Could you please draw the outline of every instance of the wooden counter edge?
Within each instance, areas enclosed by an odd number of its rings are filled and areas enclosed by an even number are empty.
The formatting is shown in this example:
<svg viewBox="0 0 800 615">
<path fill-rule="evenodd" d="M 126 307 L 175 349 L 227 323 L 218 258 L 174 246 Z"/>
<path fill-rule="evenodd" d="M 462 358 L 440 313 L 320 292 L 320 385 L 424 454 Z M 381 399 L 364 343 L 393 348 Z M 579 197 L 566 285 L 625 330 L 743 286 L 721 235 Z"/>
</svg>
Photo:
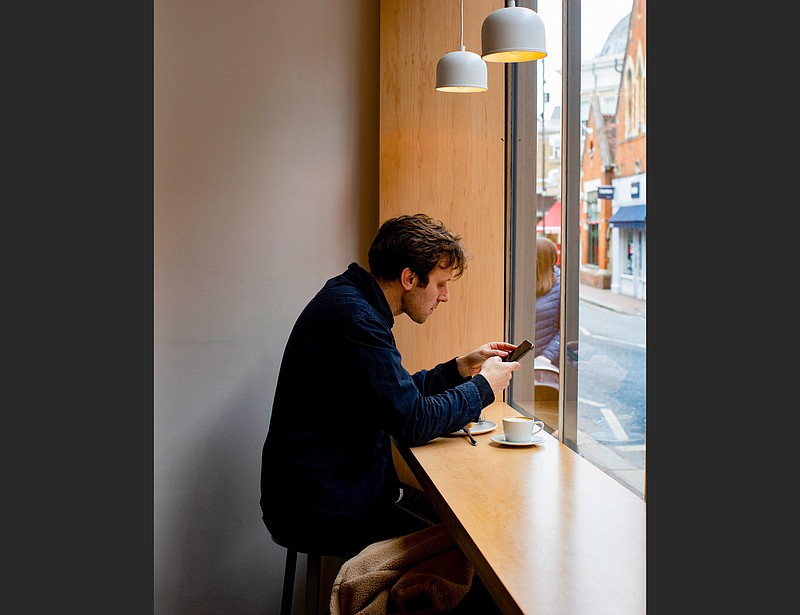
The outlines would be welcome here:
<svg viewBox="0 0 800 615">
<path fill-rule="evenodd" d="M 523 615 L 523 611 L 511 596 L 462 524 L 447 504 L 416 458 L 407 447 L 395 442 L 395 447 L 447 526 L 462 551 L 473 566 L 476 572 L 498 606 L 505 615 Z"/>
</svg>

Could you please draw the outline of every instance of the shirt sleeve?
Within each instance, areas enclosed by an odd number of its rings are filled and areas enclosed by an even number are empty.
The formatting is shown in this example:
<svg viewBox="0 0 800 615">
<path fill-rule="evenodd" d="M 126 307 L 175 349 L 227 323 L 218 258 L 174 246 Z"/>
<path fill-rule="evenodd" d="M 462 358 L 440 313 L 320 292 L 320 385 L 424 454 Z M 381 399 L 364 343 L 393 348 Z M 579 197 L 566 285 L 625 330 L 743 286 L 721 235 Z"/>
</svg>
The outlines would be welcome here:
<svg viewBox="0 0 800 615">
<path fill-rule="evenodd" d="M 487 399 L 493 400 L 493 392 L 484 377 L 463 378 L 458 371 L 455 358 L 428 370 L 422 370 L 412 376 L 402 365 L 402 359 L 390 330 L 381 321 L 367 318 L 357 322 L 345 334 L 348 339 L 347 347 L 357 350 L 351 355 L 354 361 L 352 377 L 359 384 L 357 394 L 359 402 L 369 406 L 372 412 L 377 413 L 376 418 L 398 442 L 408 446 L 416 446 L 455 431 L 479 417 Z"/>
<path fill-rule="evenodd" d="M 418 388 L 425 394 L 436 394 L 467 382 L 472 382 L 477 388 L 482 401 L 482 408 L 495 401 L 495 396 L 487 380 L 479 374 L 474 377 L 462 377 L 458 370 L 456 357 L 439 365 L 430 370 L 422 370 L 413 376 Z"/>
</svg>

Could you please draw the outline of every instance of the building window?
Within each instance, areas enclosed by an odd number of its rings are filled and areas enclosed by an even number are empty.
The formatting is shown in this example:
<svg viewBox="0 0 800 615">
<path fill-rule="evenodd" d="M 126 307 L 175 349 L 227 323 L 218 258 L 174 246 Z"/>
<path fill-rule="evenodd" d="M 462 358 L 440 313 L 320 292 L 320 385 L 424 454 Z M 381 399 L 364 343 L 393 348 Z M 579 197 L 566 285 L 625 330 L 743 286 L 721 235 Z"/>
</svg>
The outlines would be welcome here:
<svg viewBox="0 0 800 615">
<path fill-rule="evenodd" d="M 587 264 L 597 266 L 598 264 L 599 226 L 595 221 L 594 223 L 590 222 L 588 225 L 586 260 Z"/>
<path fill-rule="evenodd" d="M 600 215 L 600 208 L 597 189 L 588 192 L 586 196 L 587 212 L 587 220 L 591 223 L 597 223 Z"/>
<path fill-rule="evenodd" d="M 633 275 L 634 241 L 634 231 L 631 229 L 625 228 L 627 229 L 621 229 L 623 250 L 622 259 L 623 273 L 627 275 Z"/>
</svg>

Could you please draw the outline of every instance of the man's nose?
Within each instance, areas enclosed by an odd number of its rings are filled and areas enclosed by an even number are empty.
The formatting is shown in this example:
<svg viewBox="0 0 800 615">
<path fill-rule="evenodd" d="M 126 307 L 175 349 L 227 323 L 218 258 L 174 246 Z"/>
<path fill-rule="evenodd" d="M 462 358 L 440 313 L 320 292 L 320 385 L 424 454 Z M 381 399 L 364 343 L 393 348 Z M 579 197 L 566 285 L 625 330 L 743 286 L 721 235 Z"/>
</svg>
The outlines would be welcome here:
<svg viewBox="0 0 800 615">
<path fill-rule="evenodd" d="M 449 299 L 449 289 L 445 288 L 442 293 L 440 293 L 439 297 L 436 299 L 440 302 L 447 302 Z"/>
</svg>

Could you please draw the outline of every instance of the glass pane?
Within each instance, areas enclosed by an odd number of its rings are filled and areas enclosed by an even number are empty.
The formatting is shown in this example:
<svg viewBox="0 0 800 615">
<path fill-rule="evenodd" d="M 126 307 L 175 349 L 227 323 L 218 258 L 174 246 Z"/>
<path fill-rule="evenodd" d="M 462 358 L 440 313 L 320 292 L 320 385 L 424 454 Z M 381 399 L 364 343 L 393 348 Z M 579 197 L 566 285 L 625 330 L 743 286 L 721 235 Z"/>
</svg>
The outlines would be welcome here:
<svg viewBox="0 0 800 615">
<path fill-rule="evenodd" d="M 540 419 L 570 447 L 638 495 L 644 498 L 646 435 L 646 47 L 644 0 L 551 0 L 534 6 L 545 24 L 548 56 L 535 64 L 536 121 L 525 124 L 537 133 L 535 166 L 516 161 L 516 170 L 536 179 L 531 184 L 535 194 L 535 231 L 522 233 L 526 202 L 514 203 L 512 226 L 514 230 L 511 332 L 530 328 L 520 321 L 529 317 L 535 277 L 529 259 L 536 259 L 533 238 L 547 237 L 555 244 L 561 281 L 560 357 L 549 364 L 538 355 L 530 375 L 515 374 L 508 401 L 519 410 Z M 571 66 L 581 73 L 579 94 L 562 54 L 563 31 L 580 32 L 580 64 L 571 59 Z M 511 88 L 519 100 L 529 92 L 524 73 Z M 542 326 L 541 309 L 534 308 L 533 321 Z M 580 4 L 580 27 L 562 20 L 576 19 Z M 564 96 L 571 96 L 567 106 L 561 101 Z M 537 344 L 537 354 L 545 349 Z"/>
<path fill-rule="evenodd" d="M 562 271 L 562 148 L 562 77 L 564 70 L 562 59 L 562 2 L 539 1 L 536 9 L 545 25 L 548 56 L 538 62 L 537 82 L 536 209 L 535 251 L 536 267 L 535 286 L 533 294 L 536 344 L 533 381 L 534 416 L 544 421 L 549 432 L 557 434 L 559 422 L 559 399 L 561 360 L 561 295 L 564 291 Z"/>
<path fill-rule="evenodd" d="M 578 343 L 568 349 L 567 357 L 578 370 L 577 417 L 577 452 L 643 498 L 646 439 L 646 183 L 644 100 L 646 43 L 644 18 L 645 2 L 638 0 L 584 0 L 581 4 L 581 71 L 580 106 L 581 122 L 580 235 L 581 239 L 579 321 Z"/>
</svg>

